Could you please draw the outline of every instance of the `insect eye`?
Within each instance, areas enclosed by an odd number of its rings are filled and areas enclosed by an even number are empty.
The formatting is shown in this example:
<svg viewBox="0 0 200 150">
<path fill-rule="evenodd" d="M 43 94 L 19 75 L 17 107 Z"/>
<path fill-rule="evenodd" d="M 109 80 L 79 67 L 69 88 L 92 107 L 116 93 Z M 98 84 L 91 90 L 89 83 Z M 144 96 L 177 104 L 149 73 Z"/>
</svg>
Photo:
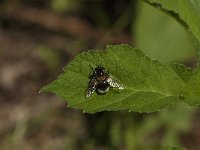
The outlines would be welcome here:
<svg viewBox="0 0 200 150">
<path fill-rule="evenodd" d="M 97 76 L 101 76 L 104 75 L 104 71 L 102 69 L 97 71 Z"/>
</svg>

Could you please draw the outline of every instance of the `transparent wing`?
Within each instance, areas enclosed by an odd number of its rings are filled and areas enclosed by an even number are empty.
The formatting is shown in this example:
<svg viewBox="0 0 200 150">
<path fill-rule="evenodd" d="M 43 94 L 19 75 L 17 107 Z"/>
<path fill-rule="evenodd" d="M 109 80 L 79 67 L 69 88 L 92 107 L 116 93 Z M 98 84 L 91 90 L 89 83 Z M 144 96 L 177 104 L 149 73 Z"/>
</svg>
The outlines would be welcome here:
<svg viewBox="0 0 200 150">
<path fill-rule="evenodd" d="M 111 76 L 109 76 L 109 78 L 107 80 L 110 86 L 116 88 L 120 89 L 124 89 L 124 87 L 117 81 Z"/>
<path fill-rule="evenodd" d="M 93 94 L 96 89 L 97 83 L 96 79 L 92 78 L 89 83 L 88 88 L 86 92 L 86 98 L 88 98 Z"/>
</svg>

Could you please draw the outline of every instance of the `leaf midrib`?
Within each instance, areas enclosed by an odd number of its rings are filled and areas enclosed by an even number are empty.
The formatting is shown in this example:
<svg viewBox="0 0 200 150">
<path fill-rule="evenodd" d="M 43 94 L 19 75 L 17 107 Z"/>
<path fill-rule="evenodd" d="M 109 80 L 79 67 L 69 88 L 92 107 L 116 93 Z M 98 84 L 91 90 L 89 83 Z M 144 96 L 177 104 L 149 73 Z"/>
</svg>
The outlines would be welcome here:
<svg viewBox="0 0 200 150">
<path fill-rule="evenodd" d="M 124 100 L 130 96 L 141 92 L 148 93 L 153 93 L 162 95 L 164 97 L 177 96 L 175 95 L 167 95 L 162 93 L 149 91 L 147 90 L 136 90 L 131 88 L 126 90 L 134 91 L 135 92 L 130 92 L 130 94 L 122 98 L 118 101 L 115 103 L 120 102 Z M 88 101 L 86 100 L 93 100 L 91 99 L 87 99 L 85 98 L 83 102 L 82 100 L 82 102 L 70 105 L 71 106 L 73 107 L 74 106 L 80 105 L 85 103 L 86 102 Z M 78 93 L 77 91 L 76 93 L 72 94 L 74 95 Z M 107 105 L 109 105 L 116 104 L 114 103 L 110 104 Z M 108 106 L 106 105 L 102 106 L 104 107 Z M 69 98 L 72 96 L 68 97 Z M 81 89 L 83 89 L 82 87 Z"/>
</svg>

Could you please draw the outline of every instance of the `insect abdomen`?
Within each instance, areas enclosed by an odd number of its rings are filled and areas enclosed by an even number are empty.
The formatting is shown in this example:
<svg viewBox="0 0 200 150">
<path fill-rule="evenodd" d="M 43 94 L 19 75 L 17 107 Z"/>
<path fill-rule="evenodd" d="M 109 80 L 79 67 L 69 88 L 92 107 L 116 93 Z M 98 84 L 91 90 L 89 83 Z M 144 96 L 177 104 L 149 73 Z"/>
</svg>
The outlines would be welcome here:
<svg viewBox="0 0 200 150">
<path fill-rule="evenodd" d="M 98 94 L 103 94 L 109 91 L 109 83 L 107 82 L 105 83 L 101 83 L 97 85 L 97 90 Z"/>
</svg>

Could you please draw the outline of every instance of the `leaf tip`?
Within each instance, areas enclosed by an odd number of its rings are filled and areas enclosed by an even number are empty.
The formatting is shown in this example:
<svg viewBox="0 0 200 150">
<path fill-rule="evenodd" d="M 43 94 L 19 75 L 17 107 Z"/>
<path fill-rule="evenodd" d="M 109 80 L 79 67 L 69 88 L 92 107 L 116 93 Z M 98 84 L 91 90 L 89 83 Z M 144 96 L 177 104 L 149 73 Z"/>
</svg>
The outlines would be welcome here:
<svg viewBox="0 0 200 150">
<path fill-rule="evenodd" d="M 40 94 L 43 93 L 48 92 L 47 88 L 45 87 L 47 86 L 45 86 L 41 88 L 38 93 Z"/>
</svg>

